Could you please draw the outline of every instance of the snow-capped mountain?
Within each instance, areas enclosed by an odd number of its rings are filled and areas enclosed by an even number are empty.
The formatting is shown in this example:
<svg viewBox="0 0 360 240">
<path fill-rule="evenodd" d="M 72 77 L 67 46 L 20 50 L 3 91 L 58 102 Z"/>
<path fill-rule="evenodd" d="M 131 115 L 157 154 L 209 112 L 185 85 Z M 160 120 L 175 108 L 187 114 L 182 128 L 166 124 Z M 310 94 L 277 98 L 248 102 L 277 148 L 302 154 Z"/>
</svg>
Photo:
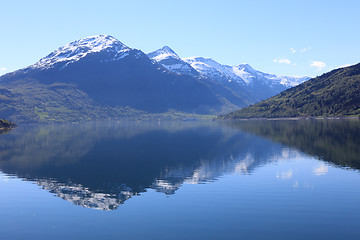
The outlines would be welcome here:
<svg viewBox="0 0 360 240">
<path fill-rule="evenodd" d="M 229 66 L 220 64 L 209 58 L 193 58 L 181 59 L 173 50 L 166 46 L 147 55 L 140 50 L 128 47 L 112 36 L 106 35 L 97 35 L 74 41 L 59 48 L 30 66 L 4 75 L 0 77 L 0 94 L 4 96 L 0 101 L 0 115 L 16 122 L 59 120 L 71 120 L 107 118 L 127 115 L 126 111 L 118 110 L 126 107 L 151 113 L 161 113 L 171 111 L 206 114 L 218 114 L 244 107 L 271 96 L 303 80 L 290 77 L 279 77 L 254 70 L 248 65 Z"/>
<path fill-rule="evenodd" d="M 170 71 L 180 74 L 185 74 L 194 75 L 194 70 L 200 74 L 200 75 L 222 83 L 235 82 L 239 84 L 251 86 L 250 85 L 256 84 L 256 81 L 261 82 L 271 87 L 276 87 L 276 85 L 281 85 L 287 88 L 295 86 L 309 79 L 309 77 L 277 76 L 278 75 L 265 73 L 254 69 L 248 64 L 242 64 L 234 66 L 225 65 L 221 64 L 210 58 L 200 57 L 180 58 L 169 46 L 164 46 L 164 47 L 148 54 L 151 59 L 161 64 Z"/>
<path fill-rule="evenodd" d="M 236 91 L 227 85 L 218 80 L 222 77 L 222 78 L 226 78 L 223 73 L 218 72 L 219 77 L 210 77 L 200 71 L 195 70 L 190 63 L 185 61 L 178 56 L 170 47 L 164 45 L 164 47 L 153 52 L 147 54 L 149 58 L 156 62 L 160 64 L 169 71 L 175 73 L 179 75 L 187 75 L 192 77 L 204 83 L 219 97 L 224 101 L 228 102 L 234 106 L 239 107 L 246 106 L 257 101 L 257 98 L 252 97 L 252 94 L 247 91 L 244 87 L 239 85 L 234 87 Z"/>
<path fill-rule="evenodd" d="M 197 73 L 190 65 L 173 55 L 171 59 L 176 59 L 189 71 L 183 71 L 189 74 L 176 74 L 166 69 L 162 65 L 151 59 L 142 51 L 128 47 L 116 39 L 108 35 L 100 35 L 77 40 L 57 49 L 31 66 L 0 76 L 0 94 L 6 96 L 8 100 L 0 100 L 0 114 L 8 119 L 18 122 L 32 122 L 53 120 L 74 121 L 83 119 L 116 118 L 123 117 L 126 111 L 118 110 L 131 108 L 135 115 L 134 109 L 149 113 L 161 113 L 172 111 L 207 114 L 234 110 L 239 107 L 243 107 L 254 102 L 246 96 L 236 96 L 229 90 L 220 85 L 210 84 L 199 78 L 193 76 L 191 72 Z M 171 56 L 171 49 L 164 49 L 163 61 L 169 60 L 170 56 L 165 57 L 166 53 Z"/>
<path fill-rule="evenodd" d="M 189 64 L 181 59 L 170 47 L 166 46 L 164 46 L 164 47 L 153 52 L 147 54 L 149 58 L 159 63 L 163 66 L 168 70 L 175 73 L 181 74 L 185 74 L 193 76 L 196 76 L 200 74 Z"/>
<path fill-rule="evenodd" d="M 277 76 L 277 75 L 265 73 L 254 69 L 248 64 L 242 64 L 234 66 L 225 65 L 221 64 L 210 58 L 198 57 L 193 57 L 181 59 L 173 50 L 168 47 L 165 47 L 148 54 L 151 59 L 161 64 L 170 71 L 180 74 L 187 74 L 193 76 L 199 76 L 203 78 L 217 82 L 230 89 L 236 94 L 238 94 L 247 90 L 254 97 L 255 101 L 263 100 L 291 87 L 295 86 L 311 78 L 307 77 Z M 195 72 L 199 73 L 196 75 L 193 73 Z"/>
<path fill-rule="evenodd" d="M 252 85 L 260 81 L 269 86 L 269 87 L 273 87 L 277 85 L 282 85 L 285 87 L 292 87 L 301 83 L 309 79 L 309 77 L 278 76 L 274 74 L 270 74 L 258 71 L 253 68 L 248 64 L 242 64 L 234 66 L 224 65 L 217 62 L 210 58 L 196 57 L 192 57 L 190 58 L 184 58 L 183 60 L 189 63 L 192 67 L 198 71 L 203 75 L 218 81 L 234 81 L 238 83 L 248 85 Z"/>
<path fill-rule="evenodd" d="M 59 48 L 40 60 L 36 63 L 30 67 L 34 69 L 37 68 L 50 68 L 58 64 L 62 63 L 64 67 L 71 63 L 78 61 L 84 58 L 88 55 L 93 53 L 106 52 L 108 55 L 107 61 L 114 61 L 118 60 L 127 56 L 132 49 L 128 47 L 113 37 L 109 35 L 97 35 L 74 41 L 66 45 Z"/>
<path fill-rule="evenodd" d="M 277 77 L 280 81 L 281 84 L 287 87 L 293 87 L 298 85 L 310 79 L 310 77 L 304 76 L 277 76 Z"/>
<path fill-rule="evenodd" d="M 152 59 L 158 62 L 166 59 L 173 58 L 181 60 L 181 59 L 170 47 L 166 46 L 164 46 L 164 47 L 153 52 L 148 53 L 147 55 Z"/>
<path fill-rule="evenodd" d="M 202 75 L 214 80 L 221 82 L 228 82 L 235 81 L 239 83 L 244 84 L 245 83 L 243 79 L 235 74 L 232 70 L 230 66 L 223 65 L 215 61 L 210 58 L 198 57 L 193 57 L 189 58 L 184 58 L 183 60 L 188 63 Z"/>
<path fill-rule="evenodd" d="M 239 64 L 241 65 L 231 66 L 226 66 L 226 68 L 230 68 L 233 73 L 244 80 L 247 85 L 252 85 L 256 81 L 262 80 L 265 84 L 269 85 L 270 87 L 278 85 L 282 85 L 288 88 L 299 84 L 311 78 L 307 77 L 303 77 L 283 76 L 278 76 L 274 74 L 265 73 L 254 69 L 248 64 Z"/>
</svg>

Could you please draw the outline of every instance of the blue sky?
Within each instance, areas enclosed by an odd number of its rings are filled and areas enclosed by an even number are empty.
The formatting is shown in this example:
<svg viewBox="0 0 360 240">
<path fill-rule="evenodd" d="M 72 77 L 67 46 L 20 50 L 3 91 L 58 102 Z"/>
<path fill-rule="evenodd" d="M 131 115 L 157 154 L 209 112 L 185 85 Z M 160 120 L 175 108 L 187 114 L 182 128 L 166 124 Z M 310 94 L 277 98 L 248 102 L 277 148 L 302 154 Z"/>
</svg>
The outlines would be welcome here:
<svg viewBox="0 0 360 240">
<path fill-rule="evenodd" d="M 301 75 L 316 76 L 341 66 L 360 62 L 360 33 L 359 29 L 360 17 L 360 0 L 325 1 L 319 0 L 266 1 L 196 0 L 109 1 L 105 0 L 99 1 L 66 1 L 31 1 L 1 0 L 0 8 L 0 75 L 32 64 L 59 47 L 77 39 L 98 34 L 108 34 L 114 36 L 129 47 L 140 49 L 145 52 L 156 50 L 164 45 L 168 45 L 182 57 L 200 56 L 209 57 L 223 64 L 234 65 L 246 62 L 261 71 L 283 75 Z"/>
</svg>

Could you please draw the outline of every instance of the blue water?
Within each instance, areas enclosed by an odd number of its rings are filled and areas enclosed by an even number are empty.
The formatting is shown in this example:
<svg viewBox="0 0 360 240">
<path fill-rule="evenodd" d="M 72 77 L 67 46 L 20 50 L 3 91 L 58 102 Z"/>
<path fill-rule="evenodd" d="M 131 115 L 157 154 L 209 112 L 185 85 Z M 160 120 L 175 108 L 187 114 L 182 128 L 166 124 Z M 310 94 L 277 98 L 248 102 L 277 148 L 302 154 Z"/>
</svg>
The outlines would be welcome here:
<svg viewBox="0 0 360 240">
<path fill-rule="evenodd" d="M 359 121 L 255 121 L 234 123 L 214 122 L 133 122 L 40 126 L 21 126 L 0 136 L 0 240 L 18 239 L 357 239 L 360 225 L 359 125 Z"/>
</svg>

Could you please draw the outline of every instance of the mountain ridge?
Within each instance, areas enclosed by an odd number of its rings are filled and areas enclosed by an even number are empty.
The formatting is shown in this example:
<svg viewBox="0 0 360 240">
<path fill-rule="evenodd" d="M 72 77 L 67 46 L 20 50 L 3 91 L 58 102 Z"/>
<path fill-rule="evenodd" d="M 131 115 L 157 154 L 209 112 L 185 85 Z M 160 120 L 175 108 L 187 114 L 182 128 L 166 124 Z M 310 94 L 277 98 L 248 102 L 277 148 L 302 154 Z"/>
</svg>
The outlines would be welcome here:
<svg viewBox="0 0 360 240">
<path fill-rule="evenodd" d="M 278 76 L 274 74 L 264 73 L 253 68 L 247 63 L 231 66 L 233 65 L 224 65 L 208 57 L 197 57 L 181 58 L 169 47 L 166 46 L 148 54 L 151 59 L 161 64 L 170 71 L 180 74 L 187 74 L 193 76 L 205 78 L 219 83 L 225 87 L 231 89 L 236 94 L 244 91 L 253 96 L 256 102 L 260 101 L 276 94 L 286 89 L 294 86 L 309 79 L 309 77 Z M 197 71 L 197 75 L 193 73 Z"/>
</svg>

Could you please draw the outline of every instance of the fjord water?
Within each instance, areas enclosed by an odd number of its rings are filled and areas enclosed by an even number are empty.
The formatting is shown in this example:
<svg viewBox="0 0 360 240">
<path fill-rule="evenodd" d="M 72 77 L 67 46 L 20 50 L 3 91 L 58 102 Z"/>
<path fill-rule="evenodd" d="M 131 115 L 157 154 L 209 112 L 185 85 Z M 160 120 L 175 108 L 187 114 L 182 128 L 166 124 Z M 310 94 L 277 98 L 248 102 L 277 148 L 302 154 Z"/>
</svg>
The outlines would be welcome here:
<svg viewBox="0 0 360 240">
<path fill-rule="evenodd" d="M 0 135 L 0 239 L 228 239 L 357 239 L 360 225 L 360 122 L 356 120 L 346 121 L 307 121 L 190 122 L 130 122 L 35 126 L 25 125 Z"/>
</svg>

